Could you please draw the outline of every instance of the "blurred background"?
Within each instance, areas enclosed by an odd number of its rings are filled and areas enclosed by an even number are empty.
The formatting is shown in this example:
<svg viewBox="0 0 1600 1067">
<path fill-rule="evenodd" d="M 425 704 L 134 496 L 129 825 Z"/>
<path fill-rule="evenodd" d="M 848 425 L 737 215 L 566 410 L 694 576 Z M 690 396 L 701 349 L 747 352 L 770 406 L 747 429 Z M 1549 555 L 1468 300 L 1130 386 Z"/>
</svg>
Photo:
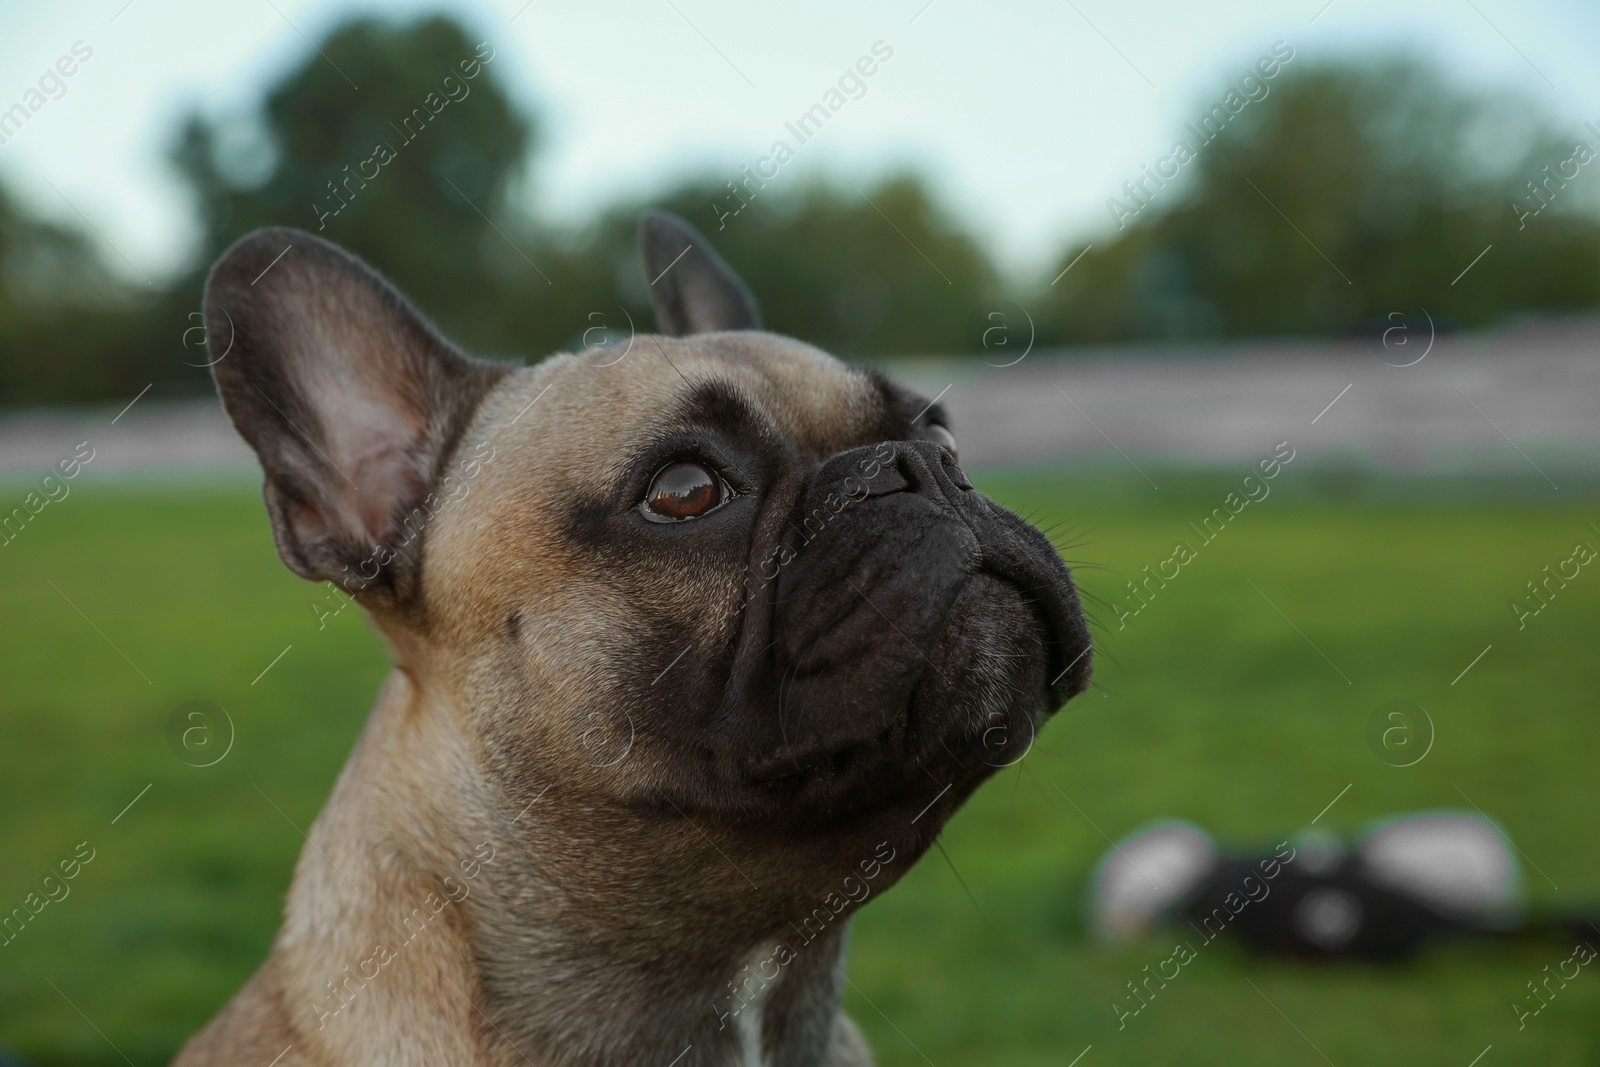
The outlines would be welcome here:
<svg viewBox="0 0 1600 1067">
<path fill-rule="evenodd" d="M 373 262 L 469 350 L 515 363 L 653 328 L 633 231 L 643 208 L 670 207 L 705 232 L 757 293 L 769 326 L 903 377 L 950 407 L 964 462 L 984 490 L 1050 528 L 1095 606 L 1099 680 L 948 827 L 944 847 L 857 921 L 848 1003 L 884 1063 L 1107 1064 L 1587 1064 L 1600 1060 L 1600 977 L 1583 973 L 1527 1020 L 1529 989 L 1572 945 L 1446 948 L 1400 968 L 1307 967 L 1210 949 L 1125 1026 L 1113 1006 L 1180 935 L 1111 948 L 1085 934 L 1083 887 L 1108 842 L 1164 816 L 1191 819 L 1241 847 L 1274 843 L 1311 825 L 1349 835 L 1398 812 L 1452 807 L 1491 816 L 1519 850 L 1535 910 L 1600 900 L 1593 767 L 1600 579 L 1566 562 L 1600 545 L 1600 70 L 1600 11 L 1577 3 L 1304 1 L 1212 4 L 926 0 L 753 9 L 719 0 L 639 0 L 597 8 L 538 0 L 414 3 L 146 0 L 34 6 L 0 0 L 0 815 L 0 914 L 27 912 L 0 937 L 0 1041 L 35 1064 L 161 1063 L 223 1003 L 265 957 L 294 858 L 364 720 L 386 660 L 358 612 L 288 574 L 274 557 L 253 460 L 215 405 L 197 311 L 205 268 L 236 236 L 269 223 L 315 230 Z M 1226 506 L 1259 459 L 1292 452 L 1262 499 Z M 1371 716 L 1394 699 L 1416 708 L 1399 740 L 1372 741 Z M 1156 591 L 1129 585 L 1180 545 L 1196 556 Z M 61 861 L 91 853 L 58 901 L 39 888 Z M 1229 513 L 1219 536 L 1196 529 L 1219 506 Z"/>
</svg>

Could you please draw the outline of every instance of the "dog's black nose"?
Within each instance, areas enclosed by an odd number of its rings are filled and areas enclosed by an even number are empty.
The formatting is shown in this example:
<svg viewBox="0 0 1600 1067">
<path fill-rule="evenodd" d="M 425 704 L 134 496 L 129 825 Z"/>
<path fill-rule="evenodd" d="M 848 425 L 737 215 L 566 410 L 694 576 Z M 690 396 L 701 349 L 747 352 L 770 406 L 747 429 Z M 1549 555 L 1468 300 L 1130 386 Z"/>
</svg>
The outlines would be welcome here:
<svg viewBox="0 0 1600 1067">
<path fill-rule="evenodd" d="M 943 493 L 948 499 L 955 499 L 958 493 L 973 491 L 973 486 L 949 449 L 936 443 L 924 441 L 889 442 L 895 453 L 897 469 L 906 480 L 911 491 Z"/>
<path fill-rule="evenodd" d="M 808 501 L 832 491 L 843 492 L 849 500 L 862 500 L 904 493 L 921 496 L 941 506 L 962 507 L 970 503 L 962 498 L 970 494 L 975 501 L 982 500 L 948 448 L 930 441 L 887 441 L 846 451 L 828 459 L 813 476 L 811 490 L 802 501 L 802 512 Z"/>
</svg>

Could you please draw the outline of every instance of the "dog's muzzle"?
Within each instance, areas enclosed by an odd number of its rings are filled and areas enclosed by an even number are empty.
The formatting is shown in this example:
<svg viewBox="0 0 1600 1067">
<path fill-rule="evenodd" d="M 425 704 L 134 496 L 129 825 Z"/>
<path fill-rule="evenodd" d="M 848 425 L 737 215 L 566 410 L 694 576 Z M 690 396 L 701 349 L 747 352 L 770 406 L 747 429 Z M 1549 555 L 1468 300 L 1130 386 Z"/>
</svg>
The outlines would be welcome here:
<svg viewBox="0 0 1600 1067">
<path fill-rule="evenodd" d="M 758 762 L 757 776 L 819 771 L 852 778 L 921 759 L 938 746 L 948 751 L 985 732 L 974 726 L 973 715 L 1026 717 L 1030 728 L 1087 686 L 1091 670 L 1090 641 L 1070 574 L 1040 531 L 976 491 L 947 449 L 930 442 L 904 440 L 852 449 L 825 461 L 801 495 L 778 554 L 773 629 L 782 750 Z"/>
</svg>

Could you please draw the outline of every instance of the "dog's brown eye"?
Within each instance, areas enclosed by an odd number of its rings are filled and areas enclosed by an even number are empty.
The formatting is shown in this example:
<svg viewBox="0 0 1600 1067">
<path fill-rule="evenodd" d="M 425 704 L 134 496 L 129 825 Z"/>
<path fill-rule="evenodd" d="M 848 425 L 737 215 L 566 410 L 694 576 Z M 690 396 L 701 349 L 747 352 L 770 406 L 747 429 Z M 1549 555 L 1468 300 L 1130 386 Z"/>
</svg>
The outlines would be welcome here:
<svg viewBox="0 0 1600 1067">
<path fill-rule="evenodd" d="M 665 467 L 654 478 L 646 494 L 641 513 L 652 521 L 679 521 L 704 515 L 723 503 L 727 494 L 722 481 L 715 472 L 698 463 L 680 460 Z"/>
</svg>

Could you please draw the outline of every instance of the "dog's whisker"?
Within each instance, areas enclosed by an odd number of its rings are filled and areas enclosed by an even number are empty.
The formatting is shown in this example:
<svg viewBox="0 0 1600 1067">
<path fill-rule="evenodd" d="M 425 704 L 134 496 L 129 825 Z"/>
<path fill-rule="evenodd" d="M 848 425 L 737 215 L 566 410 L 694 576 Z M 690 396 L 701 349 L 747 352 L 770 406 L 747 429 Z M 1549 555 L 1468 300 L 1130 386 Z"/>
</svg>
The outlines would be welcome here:
<svg viewBox="0 0 1600 1067">
<path fill-rule="evenodd" d="M 987 924 L 988 920 L 976 898 L 972 893 L 965 880 L 957 869 L 942 842 L 942 835 L 934 836 L 933 843 L 943 857 L 968 898 L 983 921 Z"/>
</svg>

